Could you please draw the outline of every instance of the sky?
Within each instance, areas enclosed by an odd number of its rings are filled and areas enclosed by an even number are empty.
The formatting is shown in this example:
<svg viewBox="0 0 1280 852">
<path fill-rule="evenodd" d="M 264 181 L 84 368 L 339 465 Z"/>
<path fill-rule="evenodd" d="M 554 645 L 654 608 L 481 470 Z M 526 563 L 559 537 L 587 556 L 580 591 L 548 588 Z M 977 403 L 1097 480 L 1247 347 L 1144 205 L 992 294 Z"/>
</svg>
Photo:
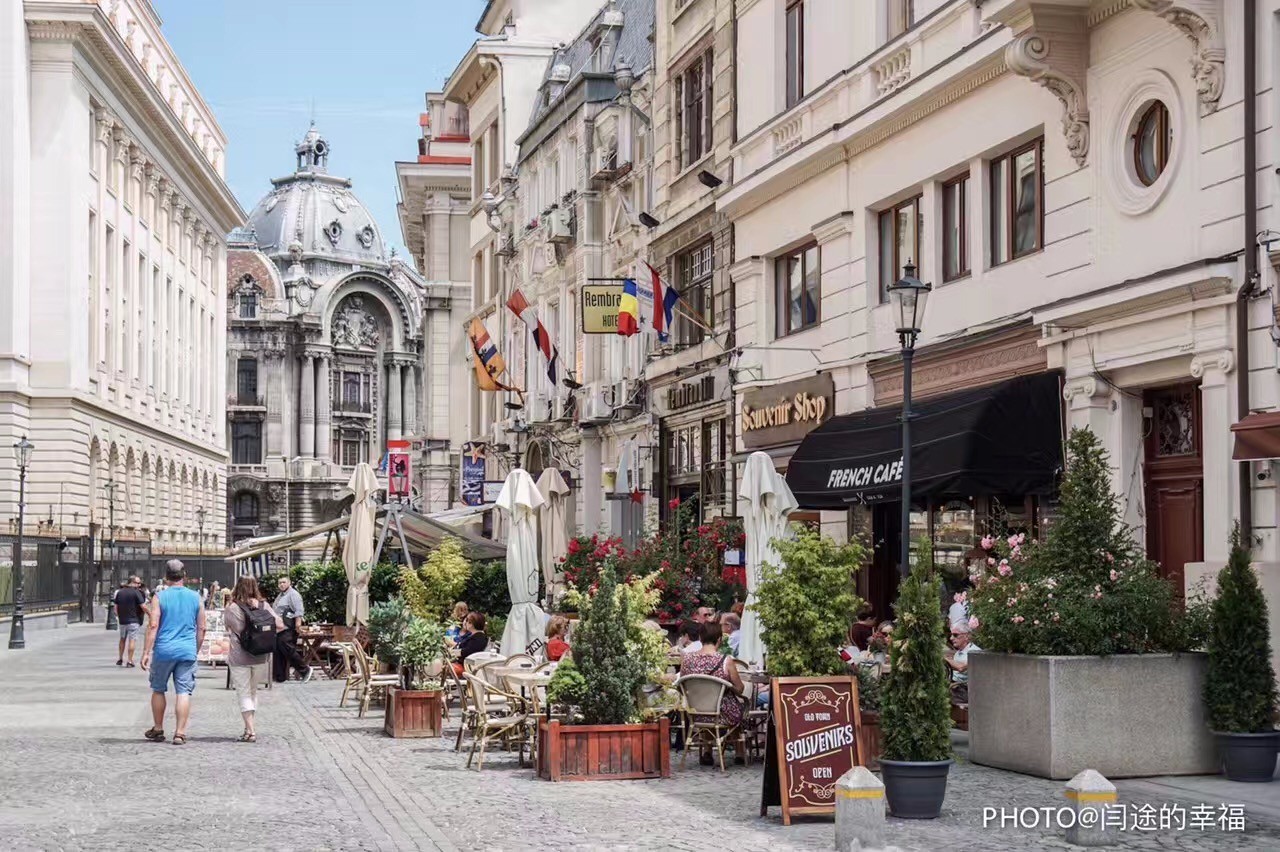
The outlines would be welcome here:
<svg viewBox="0 0 1280 852">
<path fill-rule="evenodd" d="M 403 244 L 396 212 L 395 161 L 416 160 L 419 114 L 425 110 L 425 91 L 439 90 L 476 37 L 474 27 L 483 8 L 484 0 L 151 0 L 163 23 L 163 32 L 228 138 L 226 179 L 247 215 L 270 188 L 270 179 L 292 173 L 295 163 L 293 148 L 306 132 L 312 117 L 330 145 L 329 173 L 351 178 L 356 195 L 374 215 L 384 239 L 404 260 L 413 263 Z"/>
</svg>

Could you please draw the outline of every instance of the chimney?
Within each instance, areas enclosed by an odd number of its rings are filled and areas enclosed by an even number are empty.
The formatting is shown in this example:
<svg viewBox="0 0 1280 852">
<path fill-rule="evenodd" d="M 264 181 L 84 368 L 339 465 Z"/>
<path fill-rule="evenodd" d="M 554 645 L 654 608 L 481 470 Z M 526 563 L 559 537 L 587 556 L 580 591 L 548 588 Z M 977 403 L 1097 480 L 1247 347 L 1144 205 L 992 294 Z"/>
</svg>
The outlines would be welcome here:
<svg viewBox="0 0 1280 852">
<path fill-rule="evenodd" d="M 598 28 L 599 37 L 598 66 L 597 70 L 604 72 L 612 70 L 619 39 L 624 22 L 623 12 L 618 8 L 616 0 L 609 0 L 609 4 L 602 14 Z"/>
</svg>

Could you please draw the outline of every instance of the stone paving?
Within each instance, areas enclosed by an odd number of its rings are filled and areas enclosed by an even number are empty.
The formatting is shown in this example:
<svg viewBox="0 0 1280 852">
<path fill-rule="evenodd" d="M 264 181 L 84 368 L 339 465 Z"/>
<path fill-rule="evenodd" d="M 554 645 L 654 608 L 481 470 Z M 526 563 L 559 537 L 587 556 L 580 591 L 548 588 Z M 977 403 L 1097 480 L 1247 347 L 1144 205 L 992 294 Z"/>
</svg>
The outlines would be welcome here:
<svg viewBox="0 0 1280 852">
<path fill-rule="evenodd" d="M 483 772 L 467 771 L 449 736 L 439 740 L 393 740 L 384 736 L 377 710 L 359 720 L 353 707 L 337 708 L 340 685 L 332 682 L 292 683 L 266 692 L 259 714 L 260 741 L 254 746 L 235 743 L 240 724 L 233 693 L 226 690 L 223 670 L 201 672 L 187 747 L 148 743 L 140 735 L 149 724 L 145 675 L 113 666 L 114 640 L 99 626 L 75 626 L 51 636 L 32 636 L 27 651 L 0 653 L 0 849 L 107 850 L 124 848 L 346 850 L 534 850 L 791 850 L 832 848 L 833 828 L 830 820 L 808 820 L 783 828 L 777 810 L 758 818 L 761 768 L 731 767 L 727 774 L 692 764 L 663 781 L 550 784 L 517 767 L 514 754 L 493 753 Z M 925 822 L 888 821 L 889 842 L 904 850 L 988 850 L 1071 849 L 1058 831 L 982 828 L 983 806 L 1056 807 L 1064 802 L 1061 784 L 975 766 L 960 760 L 953 769 L 943 818 Z M 1216 779 L 1158 779 L 1120 783 L 1121 801 L 1191 806 L 1225 801 L 1246 803 L 1247 831 L 1125 832 L 1118 849 L 1280 850 L 1280 785 L 1235 785 Z"/>
</svg>

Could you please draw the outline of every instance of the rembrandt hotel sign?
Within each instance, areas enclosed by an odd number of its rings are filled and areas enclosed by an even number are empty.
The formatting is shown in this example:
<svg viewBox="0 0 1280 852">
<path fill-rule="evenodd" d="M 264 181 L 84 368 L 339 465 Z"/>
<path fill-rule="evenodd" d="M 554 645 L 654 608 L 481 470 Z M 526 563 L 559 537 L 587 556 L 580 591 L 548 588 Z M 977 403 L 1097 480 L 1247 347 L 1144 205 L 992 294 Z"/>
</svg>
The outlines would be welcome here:
<svg viewBox="0 0 1280 852">
<path fill-rule="evenodd" d="M 582 306 L 581 311 L 583 334 L 618 334 L 618 316 L 623 293 L 623 284 L 586 284 L 581 288 Z"/>
<path fill-rule="evenodd" d="M 804 435 L 830 418 L 834 411 L 834 381 L 828 372 L 811 377 L 776 385 L 748 390 L 744 395 L 739 424 L 744 444 L 747 448 L 769 447 L 798 442 Z"/>
</svg>

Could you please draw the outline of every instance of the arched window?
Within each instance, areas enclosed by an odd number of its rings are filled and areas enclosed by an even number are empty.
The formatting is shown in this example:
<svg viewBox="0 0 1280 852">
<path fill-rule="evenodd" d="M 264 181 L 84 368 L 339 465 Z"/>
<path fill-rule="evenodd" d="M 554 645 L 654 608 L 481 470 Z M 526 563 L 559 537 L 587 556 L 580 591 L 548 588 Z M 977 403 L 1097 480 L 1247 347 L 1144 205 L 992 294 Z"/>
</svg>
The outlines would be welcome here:
<svg viewBox="0 0 1280 852">
<path fill-rule="evenodd" d="M 242 491 L 235 496 L 232 510 L 235 524 L 249 526 L 256 525 L 259 520 L 260 505 L 258 496 L 250 491 Z"/>
<path fill-rule="evenodd" d="M 1161 101 L 1153 101 L 1142 113 L 1138 120 L 1133 139 L 1133 153 L 1135 173 L 1144 186 L 1150 186 L 1155 183 L 1168 164 L 1172 143 L 1172 132 L 1169 110 Z"/>
</svg>

